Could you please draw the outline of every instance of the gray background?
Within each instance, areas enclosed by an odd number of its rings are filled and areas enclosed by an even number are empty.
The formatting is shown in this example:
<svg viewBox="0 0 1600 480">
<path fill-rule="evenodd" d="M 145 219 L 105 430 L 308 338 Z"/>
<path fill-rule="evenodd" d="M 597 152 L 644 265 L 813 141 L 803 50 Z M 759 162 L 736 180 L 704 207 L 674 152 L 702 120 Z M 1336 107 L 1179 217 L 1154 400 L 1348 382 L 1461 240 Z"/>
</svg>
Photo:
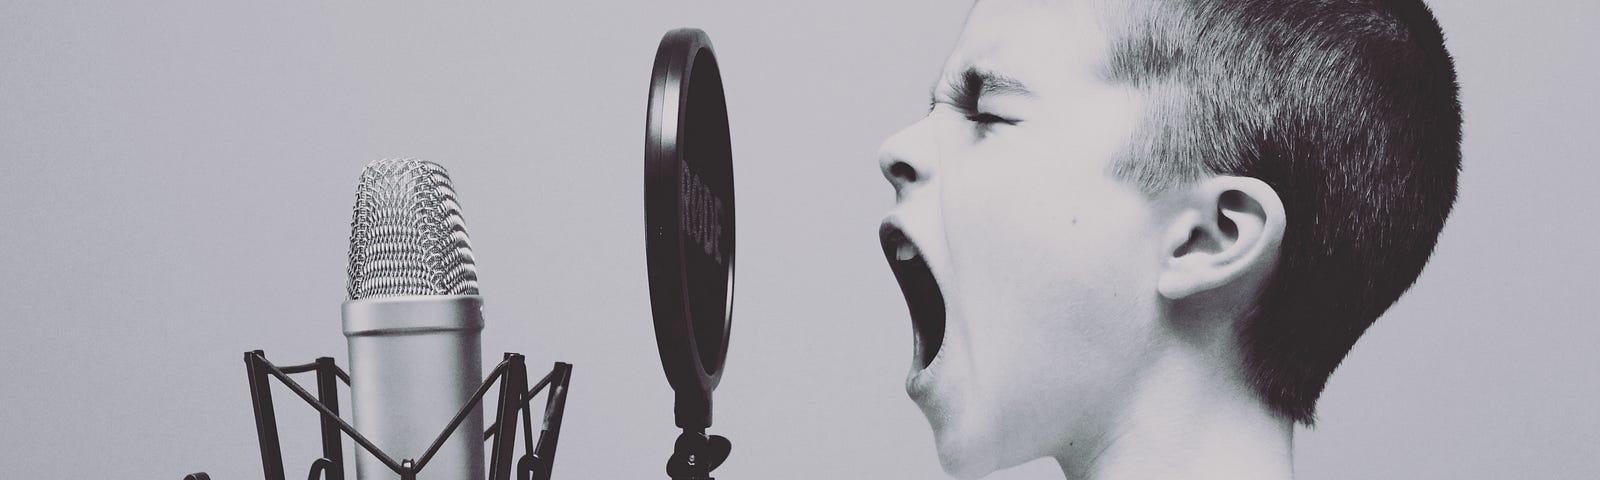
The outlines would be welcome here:
<svg viewBox="0 0 1600 480">
<path fill-rule="evenodd" d="M 900 386 L 910 357 L 910 321 L 876 242 L 876 224 L 893 200 L 872 155 L 883 138 L 923 113 L 928 89 L 964 18 L 965 1 L 482 2 L 450 7 L 336 2 L 0 2 L 0 298 L 0 476 L 8 478 L 176 478 L 204 469 L 220 480 L 261 478 L 240 352 L 261 347 L 283 364 L 345 353 L 338 322 L 355 177 L 367 160 L 412 155 L 445 164 L 457 184 L 479 260 L 489 322 L 485 352 L 522 351 L 537 368 L 561 359 L 577 365 L 556 475 L 566 478 L 659 478 L 672 441 L 669 393 L 653 350 L 644 269 L 641 198 L 642 121 L 652 54 L 663 31 L 688 24 L 709 30 L 723 62 L 736 153 L 741 257 L 730 364 L 718 396 L 716 431 L 733 438 L 736 450 L 718 478 L 940 478 L 929 429 Z M 1481 6 L 1434 1 L 1459 67 L 1467 119 L 1461 201 L 1418 285 L 1369 332 L 1330 382 L 1317 428 L 1296 433 L 1299 478 L 1584 478 L 1600 469 L 1600 351 L 1591 299 L 1597 289 L 1594 138 L 1597 76 L 1591 38 L 1600 9 L 1586 0 Z M 314 416 L 278 390 L 291 479 L 303 475 L 315 452 Z M 1037 461 L 992 478 L 1057 478 L 1055 465 Z"/>
</svg>

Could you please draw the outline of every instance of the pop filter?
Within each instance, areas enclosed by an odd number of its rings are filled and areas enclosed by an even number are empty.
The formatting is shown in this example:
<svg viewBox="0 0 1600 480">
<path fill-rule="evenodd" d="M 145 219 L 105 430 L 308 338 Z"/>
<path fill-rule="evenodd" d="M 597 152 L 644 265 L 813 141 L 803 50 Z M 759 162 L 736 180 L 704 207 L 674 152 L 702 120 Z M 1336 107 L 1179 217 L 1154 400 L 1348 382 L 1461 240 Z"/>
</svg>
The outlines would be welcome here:
<svg viewBox="0 0 1600 480">
<path fill-rule="evenodd" d="M 646 248 L 651 301 L 660 358 L 666 375 L 675 393 L 675 421 L 685 431 L 703 432 L 712 422 L 712 392 L 719 383 L 725 362 L 731 319 L 735 250 L 734 188 L 727 112 L 719 69 L 709 38 L 702 30 L 685 28 L 668 32 L 659 43 L 652 74 L 647 115 L 645 162 L 645 192 Z"/>
</svg>

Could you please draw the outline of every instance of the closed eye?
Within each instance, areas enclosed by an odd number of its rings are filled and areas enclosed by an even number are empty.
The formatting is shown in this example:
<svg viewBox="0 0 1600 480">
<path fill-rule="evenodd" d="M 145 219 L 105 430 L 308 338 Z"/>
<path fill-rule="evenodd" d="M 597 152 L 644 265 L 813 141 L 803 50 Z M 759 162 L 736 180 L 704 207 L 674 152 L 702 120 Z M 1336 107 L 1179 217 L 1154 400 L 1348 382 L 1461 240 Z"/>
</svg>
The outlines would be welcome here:
<svg viewBox="0 0 1600 480">
<path fill-rule="evenodd" d="M 996 124 L 1015 125 L 1019 123 L 1019 120 L 1005 118 L 989 113 L 970 113 L 964 116 L 969 120 L 981 126 L 990 126 Z"/>
<path fill-rule="evenodd" d="M 1015 79 L 1001 74 L 976 68 L 968 68 L 957 75 L 949 77 L 940 85 L 936 87 L 931 107 L 943 102 L 950 106 L 979 128 L 980 134 L 998 124 L 1013 125 L 1020 123 L 1019 119 L 1013 119 L 981 111 L 979 107 L 979 98 L 988 95 L 1010 95 L 1032 96 L 1032 92 Z"/>
<path fill-rule="evenodd" d="M 1018 125 L 1022 120 L 1003 117 L 995 114 L 978 111 L 975 105 L 962 103 L 963 99 L 952 98 L 930 101 L 930 113 L 941 103 L 949 106 L 956 111 L 962 114 L 964 118 L 981 126 L 987 126 L 995 124 Z"/>
</svg>

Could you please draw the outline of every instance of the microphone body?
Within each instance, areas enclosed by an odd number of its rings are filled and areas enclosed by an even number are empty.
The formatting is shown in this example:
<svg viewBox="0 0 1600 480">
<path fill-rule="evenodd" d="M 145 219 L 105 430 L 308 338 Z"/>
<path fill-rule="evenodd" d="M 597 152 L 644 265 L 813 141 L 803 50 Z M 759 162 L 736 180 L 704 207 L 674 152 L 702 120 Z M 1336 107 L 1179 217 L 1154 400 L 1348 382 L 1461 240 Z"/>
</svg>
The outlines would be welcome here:
<svg viewBox="0 0 1600 480">
<path fill-rule="evenodd" d="M 343 303 L 343 328 L 348 344 L 354 422 L 356 428 L 397 461 L 418 460 L 474 393 L 482 381 L 480 332 L 483 328 L 482 301 L 478 295 L 405 295 L 353 300 Z M 419 474 L 419 479 L 452 480 L 484 479 L 483 424 L 481 409 L 474 408 Z M 373 456 L 360 449 L 357 455 L 357 473 L 360 480 L 399 479 L 398 475 Z"/>
<path fill-rule="evenodd" d="M 435 163 L 412 159 L 384 159 L 369 164 L 362 175 L 353 212 L 347 301 L 343 305 L 343 331 L 348 340 L 354 426 L 404 469 L 406 459 L 422 465 L 416 480 L 484 480 L 482 408 L 473 408 L 432 457 L 422 461 L 429 447 L 472 397 L 482 380 L 480 335 L 484 325 L 474 260 L 452 183 L 444 169 Z M 401 477 L 366 449 L 357 449 L 357 471 L 359 480 L 395 480 Z"/>
</svg>

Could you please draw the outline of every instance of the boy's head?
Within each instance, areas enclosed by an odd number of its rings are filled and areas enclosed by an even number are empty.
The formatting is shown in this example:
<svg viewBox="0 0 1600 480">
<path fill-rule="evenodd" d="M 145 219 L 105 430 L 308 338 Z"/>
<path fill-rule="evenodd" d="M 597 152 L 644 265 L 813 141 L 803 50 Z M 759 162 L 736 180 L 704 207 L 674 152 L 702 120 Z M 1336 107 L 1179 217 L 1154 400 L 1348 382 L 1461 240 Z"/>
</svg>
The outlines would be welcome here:
<svg viewBox="0 0 1600 480">
<path fill-rule="evenodd" d="M 934 91 L 931 113 L 886 141 L 879 160 L 899 199 L 883 228 L 885 249 L 906 294 L 916 328 L 917 351 L 907 389 L 933 424 L 942 460 L 949 471 L 966 477 L 1065 451 L 1102 445 L 1135 398 L 1164 382 L 1179 355 L 1209 363 L 1280 417 L 1309 424 L 1317 397 L 1331 372 L 1365 329 L 1416 279 L 1454 202 L 1459 161 L 1460 118 L 1453 68 L 1432 14 L 1417 0 L 1240 1 L 981 0 L 975 7 Z"/>
</svg>

